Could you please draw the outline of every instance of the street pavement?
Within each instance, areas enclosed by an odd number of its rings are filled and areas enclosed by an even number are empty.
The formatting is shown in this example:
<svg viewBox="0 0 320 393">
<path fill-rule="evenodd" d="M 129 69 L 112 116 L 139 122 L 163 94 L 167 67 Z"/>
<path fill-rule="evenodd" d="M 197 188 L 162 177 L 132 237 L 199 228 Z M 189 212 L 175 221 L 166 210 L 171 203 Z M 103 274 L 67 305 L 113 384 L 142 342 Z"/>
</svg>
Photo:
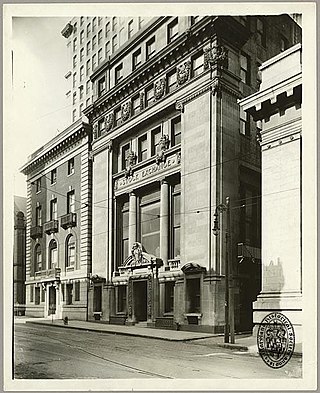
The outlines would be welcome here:
<svg viewBox="0 0 320 393">
<path fill-rule="evenodd" d="M 258 356 L 251 356 L 246 352 L 233 350 L 212 345 L 214 338 L 208 338 L 185 341 L 171 341 L 103 332 L 69 329 L 47 325 L 15 323 L 14 334 L 14 378 L 19 379 L 102 379 L 163 378 L 167 379 L 182 378 L 208 378 L 212 379 L 221 378 L 301 378 L 302 372 L 302 357 L 293 357 L 285 367 L 276 370 L 269 367 Z"/>
</svg>

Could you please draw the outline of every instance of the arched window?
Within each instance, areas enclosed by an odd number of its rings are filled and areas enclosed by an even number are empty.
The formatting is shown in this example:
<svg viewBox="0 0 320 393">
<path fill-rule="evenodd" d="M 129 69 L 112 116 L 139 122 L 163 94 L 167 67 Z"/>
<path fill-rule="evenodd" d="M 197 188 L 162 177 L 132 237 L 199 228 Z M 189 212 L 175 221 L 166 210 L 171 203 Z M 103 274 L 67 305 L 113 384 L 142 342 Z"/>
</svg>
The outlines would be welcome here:
<svg viewBox="0 0 320 393">
<path fill-rule="evenodd" d="M 34 260 L 35 272 L 43 270 L 42 269 L 42 256 L 40 243 L 35 246 L 34 256 Z"/>
<path fill-rule="evenodd" d="M 57 243 L 54 239 L 50 241 L 49 246 L 49 264 L 48 269 L 51 269 L 58 266 L 58 254 Z"/>
<path fill-rule="evenodd" d="M 75 239 L 73 235 L 69 235 L 66 241 L 66 267 L 68 267 L 75 266 L 76 256 L 76 246 Z"/>
</svg>

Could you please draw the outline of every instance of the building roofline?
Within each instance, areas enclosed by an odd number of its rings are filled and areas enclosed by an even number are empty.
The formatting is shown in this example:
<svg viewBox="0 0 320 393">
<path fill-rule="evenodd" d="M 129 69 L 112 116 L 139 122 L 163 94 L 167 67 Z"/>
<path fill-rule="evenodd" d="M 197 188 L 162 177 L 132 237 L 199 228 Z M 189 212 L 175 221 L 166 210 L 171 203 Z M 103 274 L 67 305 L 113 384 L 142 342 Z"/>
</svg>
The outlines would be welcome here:
<svg viewBox="0 0 320 393">
<path fill-rule="evenodd" d="M 268 60 L 263 63 L 259 68 L 260 72 L 261 71 L 269 67 L 273 64 L 286 57 L 297 51 L 301 51 L 302 50 L 302 46 L 301 43 L 299 43 L 295 45 L 282 52 Z"/>
</svg>

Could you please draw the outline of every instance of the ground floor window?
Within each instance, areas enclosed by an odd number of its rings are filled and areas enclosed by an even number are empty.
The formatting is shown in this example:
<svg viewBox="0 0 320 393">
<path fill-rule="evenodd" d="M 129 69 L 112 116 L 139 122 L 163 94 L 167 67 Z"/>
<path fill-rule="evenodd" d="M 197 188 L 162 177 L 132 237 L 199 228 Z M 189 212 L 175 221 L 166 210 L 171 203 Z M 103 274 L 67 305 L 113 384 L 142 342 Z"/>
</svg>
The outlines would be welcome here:
<svg viewBox="0 0 320 393">
<path fill-rule="evenodd" d="M 140 204 L 140 218 L 139 216 L 141 242 L 146 252 L 153 255 L 160 257 L 160 190 L 158 190 L 154 192 L 141 197 Z"/>
<path fill-rule="evenodd" d="M 42 288 L 41 295 L 41 302 L 45 302 L 45 290 L 46 289 Z"/>
<path fill-rule="evenodd" d="M 34 289 L 33 285 L 30 285 L 30 302 L 33 302 L 34 300 Z"/>
<path fill-rule="evenodd" d="M 79 301 L 80 299 L 80 282 L 78 281 L 76 282 L 75 283 L 75 301 Z"/>
<path fill-rule="evenodd" d="M 170 281 L 165 283 L 165 313 L 172 313 L 174 310 L 174 287 L 175 283 L 174 281 Z"/>
<path fill-rule="evenodd" d="M 102 310 L 102 287 L 100 286 L 96 286 L 95 288 L 94 286 L 93 307 L 93 311 L 96 312 L 101 312 Z"/>
<path fill-rule="evenodd" d="M 35 287 L 35 304 L 38 305 L 40 304 L 40 287 Z"/>
<path fill-rule="evenodd" d="M 66 284 L 66 303 L 67 305 L 71 305 L 72 304 L 73 290 L 73 284 Z"/>
<path fill-rule="evenodd" d="M 126 297 L 127 299 L 126 293 L 127 287 L 124 285 L 122 285 L 117 287 L 117 312 L 126 312 Z"/>
<path fill-rule="evenodd" d="M 200 313 L 201 308 L 200 305 L 200 278 L 190 278 L 186 280 L 186 286 L 187 310 L 185 310 L 189 313 Z"/>
</svg>

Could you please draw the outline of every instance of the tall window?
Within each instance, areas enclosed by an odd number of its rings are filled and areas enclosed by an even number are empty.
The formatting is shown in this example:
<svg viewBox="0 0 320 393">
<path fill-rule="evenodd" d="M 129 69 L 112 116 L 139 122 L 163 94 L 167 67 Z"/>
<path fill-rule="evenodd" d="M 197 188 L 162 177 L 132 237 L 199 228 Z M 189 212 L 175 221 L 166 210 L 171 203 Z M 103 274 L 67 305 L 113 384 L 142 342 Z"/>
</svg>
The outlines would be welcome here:
<svg viewBox="0 0 320 393">
<path fill-rule="evenodd" d="M 74 92 L 73 95 L 73 101 L 72 102 L 74 106 L 76 102 L 76 92 Z"/>
<path fill-rule="evenodd" d="M 74 73 L 73 76 L 73 88 L 77 87 L 76 86 L 76 73 Z"/>
<path fill-rule="evenodd" d="M 40 303 L 40 287 L 35 287 L 35 305 L 39 305 Z"/>
<path fill-rule="evenodd" d="M 121 151 L 121 168 L 123 171 L 126 167 L 126 161 L 130 151 L 130 144 L 125 144 L 127 145 L 122 146 Z"/>
<path fill-rule="evenodd" d="M 76 281 L 75 284 L 75 292 L 74 290 L 75 294 L 75 301 L 79 301 L 80 299 L 80 281 Z"/>
<path fill-rule="evenodd" d="M 131 19 L 128 24 L 128 39 L 130 39 L 132 37 L 133 33 L 133 20 Z"/>
<path fill-rule="evenodd" d="M 93 311 L 96 312 L 101 312 L 102 308 L 102 289 L 101 284 L 100 286 L 96 286 L 94 287 L 93 302 Z"/>
<path fill-rule="evenodd" d="M 55 198 L 50 201 L 50 220 L 57 220 L 57 199 Z"/>
<path fill-rule="evenodd" d="M 158 190 L 141 197 L 140 202 L 140 232 L 141 242 L 146 251 L 147 252 L 158 257 L 160 256 L 160 191 Z"/>
<path fill-rule="evenodd" d="M 34 285 L 32 284 L 28 287 L 30 287 L 30 302 L 34 302 Z"/>
<path fill-rule="evenodd" d="M 92 21 L 92 32 L 94 32 L 96 28 L 97 24 L 97 19 L 95 16 Z"/>
<path fill-rule="evenodd" d="M 51 269 L 58 266 L 58 255 L 57 242 L 53 239 L 52 239 L 49 244 L 49 264 L 48 269 Z"/>
<path fill-rule="evenodd" d="M 145 95 L 145 106 L 147 107 L 149 106 L 153 103 L 154 99 L 154 90 L 153 85 L 150 85 L 150 86 L 146 88 Z"/>
<path fill-rule="evenodd" d="M 102 61 L 103 56 L 102 55 L 102 49 L 99 49 L 98 54 L 98 63 L 99 65 Z"/>
<path fill-rule="evenodd" d="M 148 158 L 148 142 L 147 135 L 144 135 L 138 139 L 138 161 L 140 162 Z"/>
<path fill-rule="evenodd" d="M 146 58 L 147 60 L 152 57 L 155 53 L 155 37 L 152 37 L 148 42 L 147 40 L 146 47 Z"/>
<path fill-rule="evenodd" d="M 100 137 L 104 131 L 105 129 L 105 123 L 104 119 L 100 119 L 98 122 L 98 133 L 97 137 Z"/>
<path fill-rule="evenodd" d="M 117 26 L 118 20 L 117 22 L 117 17 L 113 17 L 112 20 L 112 30 L 115 31 Z"/>
<path fill-rule="evenodd" d="M 112 39 L 112 53 L 115 53 L 118 47 L 118 43 L 117 36 L 116 34 Z"/>
<path fill-rule="evenodd" d="M 66 284 L 66 303 L 67 305 L 71 305 L 72 304 L 73 290 L 73 284 Z"/>
<path fill-rule="evenodd" d="M 240 182 L 240 195 L 241 199 L 247 201 L 240 210 L 240 225 L 241 241 L 247 245 L 256 247 L 260 247 L 261 229 L 261 198 L 258 197 L 259 193 L 258 189 L 248 184 Z"/>
<path fill-rule="evenodd" d="M 96 67 L 96 55 L 95 53 L 92 57 L 92 69 L 93 71 Z"/>
<path fill-rule="evenodd" d="M 94 51 L 96 46 L 97 38 L 95 35 L 92 39 L 92 51 Z"/>
<path fill-rule="evenodd" d="M 76 247 L 74 237 L 73 235 L 69 235 L 67 238 L 66 243 L 66 267 L 76 266 L 75 265 L 76 251 L 75 253 Z"/>
<path fill-rule="evenodd" d="M 84 40 L 84 33 L 83 29 L 80 33 L 80 44 L 83 44 Z"/>
<path fill-rule="evenodd" d="M 123 77 L 122 72 L 123 67 L 122 63 L 118 65 L 115 69 L 115 84 L 117 84 L 122 78 Z"/>
<path fill-rule="evenodd" d="M 110 34 L 110 22 L 107 22 L 105 28 L 105 34 L 106 38 L 108 38 Z"/>
<path fill-rule="evenodd" d="M 139 49 L 133 53 L 132 58 L 132 69 L 135 70 L 141 63 L 141 49 Z"/>
<path fill-rule="evenodd" d="M 98 96 L 99 96 L 103 95 L 105 91 L 106 85 L 105 77 L 101 78 L 98 82 Z"/>
<path fill-rule="evenodd" d="M 168 43 L 172 42 L 178 35 L 179 34 L 178 25 L 178 18 L 175 18 L 168 26 L 168 32 L 167 30 L 168 38 Z"/>
<path fill-rule="evenodd" d="M 74 55 L 73 58 L 73 67 L 74 69 L 77 65 L 77 55 Z"/>
<path fill-rule="evenodd" d="M 100 45 L 102 41 L 102 31 L 101 29 L 98 33 L 98 45 Z"/>
<path fill-rule="evenodd" d="M 177 74 L 176 69 L 174 69 L 168 73 L 167 76 L 167 92 L 169 93 L 175 90 L 177 86 Z"/>
<path fill-rule="evenodd" d="M 174 310 L 174 290 L 175 282 L 173 281 L 168 281 L 170 282 L 165 282 L 165 313 L 172 313 Z"/>
<path fill-rule="evenodd" d="M 37 206 L 36 209 L 36 226 L 42 226 L 42 210 L 41 206 Z"/>
<path fill-rule="evenodd" d="M 76 51 L 77 49 L 77 39 L 76 37 L 73 41 L 73 51 Z"/>
<path fill-rule="evenodd" d="M 86 54 L 89 55 L 91 51 L 91 43 L 89 40 L 87 43 L 87 49 Z"/>
<path fill-rule="evenodd" d="M 83 109 L 84 104 L 82 102 L 79 107 L 79 117 L 83 116 L 82 115 Z"/>
<path fill-rule="evenodd" d="M 181 184 L 175 185 L 173 189 L 172 198 L 172 217 L 171 221 L 172 225 L 171 229 L 172 235 L 172 246 L 171 255 L 173 259 L 180 258 L 180 234 L 181 212 Z"/>
<path fill-rule="evenodd" d="M 153 156 L 157 154 L 158 152 L 159 143 L 161 136 L 161 128 L 159 127 L 155 128 L 157 129 L 152 130 L 151 135 L 151 146 L 152 150 L 151 155 Z"/>
<path fill-rule="evenodd" d="M 68 160 L 68 175 L 70 175 L 74 173 L 74 158 L 72 158 Z"/>
<path fill-rule="evenodd" d="M 199 75 L 200 74 L 204 71 L 204 56 L 202 52 L 192 58 L 192 75 L 195 76 Z"/>
<path fill-rule="evenodd" d="M 266 47 L 266 27 L 265 23 L 263 19 L 258 17 L 257 20 L 257 33 L 259 38 L 260 44 L 264 47 Z"/>
<path fill-rule="evenodd" d="M 187 303 L 187 312 L 190 313 L 198 313 L 201 311 L 200 300 L 200 278 L 188 278 L 186 281 Z"/>
<path fill-rule="evenodd" d="M 128 256 L 129 254 L 129 202 L 127 201 L 123 203 L 121 210 L 121 227 L 122 231 L 121 238 L 121 260 L 123 263 Z"/>
<path fill-rule="evenodd" d="M 86 63 L 86 75 L 88 76 L 90 73 L 90 59 L 88 59 Z"/>
<path fill-rule="evenodd" d="M 39 193 L 41 190 L 41 178 L 39 178 L 35 181 L 36 189 L 36 193 Z"/>
<path fill-rule="evenodd" d="M 81 66 L 80 69 L 80 81 L 81 83 L 84 79 L 84 66 Z"/>
<path fill-rule="evenodd" d="M 67 192 L 67 213 L 74 213 L 75 211 L 75 194 L 74 190 Z"/>
<path fill-rule="evenodd" d="M 181 116 L 178 116 L 178 117 L 172 120 L 171 123 L 171 145 L 174 146 L 175 146 L 181 143 Z"/>
<path fill-rule="evenodd" d="M 83 99 L 84 89 L 82 84 L 79 88 L 80 100 L 82 100 Z"/>
<path fill-rule="evenodd" d="M 144 22 L 144 19 L 142 17 L 138 17 L 138 29 L 140 30 L 141 29 Z"/>
<path fill-rule="evenodd" d="M 42 257 L 41 248 L 40 244 L 37 244 L 35 248 L 35 271 L 41 271 L 42 269 Z"/>
<path fill-rule="evenodd" d="M 110 55 L 110 41 L 107 41 L 105 47 L 105 56 L 107 59 Z"/>
<path fill-rule="evenodd" d="M 140 94 L 138 94 L 132 98 L 132 114 L 134 115 L 138 113 L 139 113 L 140 109 Z"/>
<path fill-rule="evenodd" d="M 54 168 L 51 172 L 51 184 L 52 184 L 56 183 L 57 177 L 57 170 L 55 169 Z"/>
<path fill-rule="evenodd" d="M 114 114 L 115 114 L 114 118 L 115 116 L 115 126 L 117 126 L 121 124 L 121 107 L 117 107 L 119 108 L 115 109 Z"/>
<path fill-rule="evenodd" d="M 84 58 L 84 49 L 83 47 L 80 51 L 80 62 L 82 62 Z"/>
<path fill-rule="evenodd" d="M 76 110 L 75 108 L 72 112 L 72 121 L 75 122 L 76 118 Z"/>
<path fill-rule="evenodd" d="M 88 23 L 87 28 L 87 35 L 88 37 L 91 32 L 91 23 Z"/>
<path fill-rule="evenodd" d="M 121 285 L 117 287 L 117 312 L 126 312 L 126 288 L 128 288 L 124 285 Z"/>
<path fill-rule="evenodd" d="M 243 83 L 250 84 L 250 60 L 248 56 L 246 54 L 242 53 L 241 52 L 240 59 L 240 77 Z"/>
<path fill-rule="evenodd" d="M 250 134 L 250 120 L 249 115 L 248 113 L 244 111 L 242 107 L 240 107 L 240 133 L 243 135 L 249 136 Z"/>
</svg>

